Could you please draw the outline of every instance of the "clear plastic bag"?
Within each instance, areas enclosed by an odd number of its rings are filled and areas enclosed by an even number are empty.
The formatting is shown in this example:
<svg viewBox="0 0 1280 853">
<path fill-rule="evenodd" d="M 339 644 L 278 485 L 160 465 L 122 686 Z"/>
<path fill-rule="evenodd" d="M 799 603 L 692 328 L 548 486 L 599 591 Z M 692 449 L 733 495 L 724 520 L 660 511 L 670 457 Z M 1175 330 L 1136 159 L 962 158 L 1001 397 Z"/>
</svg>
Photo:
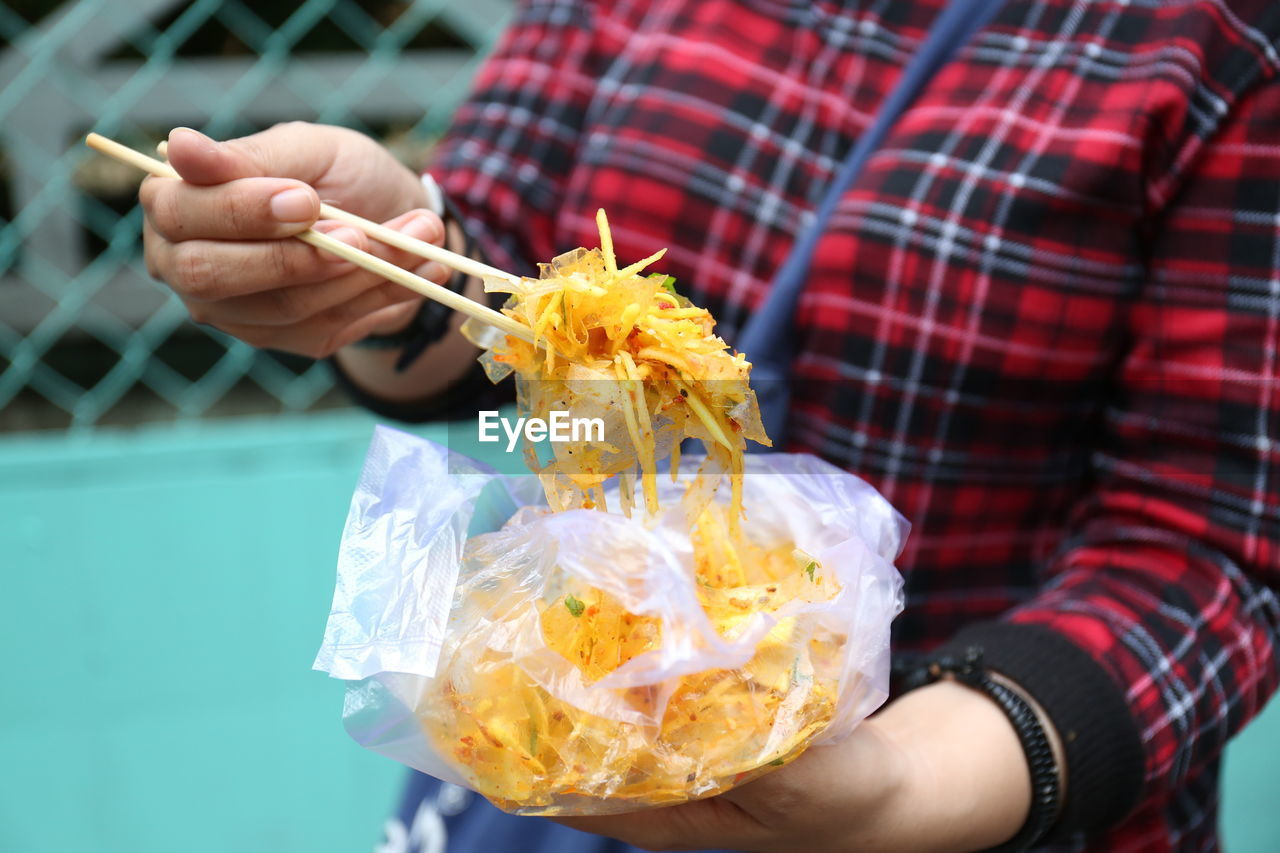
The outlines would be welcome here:
<svg viewBox="0 0 1280 853">
<path fill-rule="evenodd" d="M 714 795 L 788 762 L 809 746 L 843 739 L 887 698 L 890 623 L 901 609 L 901 578 L 893 565 L 909 526 L 871 486 L 811 455 L 749 455 L 744 482 L 747 552 L 771 574 L 710 585 L 698 583 L 719 540 L 691 542 L 677 487 L 662 477 L 663 514 L 647 522 L 592 510 L 547 512 L 533 476 L 507 477 L 428 441 L 380 426 L 375 434 L 343 533 L 333 607 L 315 667 L 349 681 L 343 723 L 358 743 L 435 777 L 476 790 L 507 811 L 524 814 L 581 814 L 617 812 Z M 701 460 L 686 457 L 680 469 L 692 471 Z"/>
</svg>

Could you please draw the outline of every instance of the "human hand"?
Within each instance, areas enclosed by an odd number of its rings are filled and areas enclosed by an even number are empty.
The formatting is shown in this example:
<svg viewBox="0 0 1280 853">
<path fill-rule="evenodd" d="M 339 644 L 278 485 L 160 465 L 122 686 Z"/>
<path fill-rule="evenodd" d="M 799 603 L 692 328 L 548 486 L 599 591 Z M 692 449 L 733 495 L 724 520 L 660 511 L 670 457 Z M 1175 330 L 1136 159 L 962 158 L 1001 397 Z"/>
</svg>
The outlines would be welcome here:
<svg viewBox="0 0 1280 853">
<path fill-rule="evenodd" d="M 403 327 L 417 310 L 421 297 L 299 241 L 286 238 L 312 227 L 442 284 L 449 274 L 439 265 L 368 239 L 363 233 L 335 222 L 317 221 L 321 199 L 419 239 L 439 244 L 445 236 L 438 216 L 422 209 L 426 197 L 418 178 L 372 139 L 348 129 L 294 122 L 222 144 L 189 129 L 176 129 L 169 137 L 168 158 L 183 179 L 148 177 L 139 193 L 146 215 L 144 246 L 148 270 L 179 294 L 195 322 L 208 323 L 251 344 L 321 358 L 371 333 L 386 333 Z"/>
<path fill-rule="evenodd" d="M 610 836 L 652 851 L 724 848 L 761 852 L 846 853 L 853 850 L 880 853 L 954 853 L 984 849 L 1010 839 L 1022 825 L 1030 809 L 1030 773 L 1015 731 L 999 707 L 982 693 L 945 680 L 908 693 L 859 726 L 850 737 L 836 745 L 812 748 L 784 768 L 719 796 L 676 806 L 618 815 L 555 819 L 579 830 Z"/>
</svg>

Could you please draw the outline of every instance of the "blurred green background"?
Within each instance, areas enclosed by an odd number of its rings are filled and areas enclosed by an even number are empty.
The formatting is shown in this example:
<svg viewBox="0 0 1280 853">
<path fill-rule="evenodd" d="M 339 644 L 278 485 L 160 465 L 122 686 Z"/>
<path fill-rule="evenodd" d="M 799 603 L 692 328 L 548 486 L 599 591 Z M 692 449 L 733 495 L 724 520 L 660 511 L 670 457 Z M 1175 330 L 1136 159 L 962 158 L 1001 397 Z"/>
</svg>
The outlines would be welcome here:
<svg viewBox="0 0 1280 853">
<path fill-rule="evenodd" d="M 331 601 L 338 539 L 374 421 L 360 412 L 342 412 L 294 418 L 249 418 L 205 424 L 99 432 L 86 441 L 55 434 L 0 438 L 0 550 L 5 562 L 0 648 L 9 649 L 0 714 L 0 849 L 8 853 L 213 851 L 366 851 L 374 849 L 403 775 L 398 765 L 354 745 L 341 726 L 342 683 L 310 670 Z M 447 444 L 442 427 L 417 432 Z M 477 457 L 477 448 L 461 446 L 455 429 L 451 446 Z"/>
<path fill-rule="evenodd" d="M 223 851 L 370 851 L 377 845 L 403 775 L 399 766 L 354 746 L 340 726 L 342 685 L 310 670 L 330 604 L 338 538 L 374 421 L 336 394 L 324 365 L 255 350 L 189 321 L 181 304 L 148 278 L 139 257 L 135 172 L 88 155 L 79 140 L 91 128 L 146 149 L 180 123 L 226 138 L 292 118 L 342 123 L 386 139 L 406 162 L 419 165 L 445 124 L 510 5 L 509 0 L 257 0 L 79 0 L 0 2 L 0 590 L 0 646 L 7 654 L 0 704 L 0 851 L 7 853 Z M 1236 853 L 1280 851 L 1280 703 L 1274 703 L 1229 752 L 1224 815 L 1227 848 Z M 416 430 L 443 442 L 442 426 Z"/>
<path fill-rule="evenodd" d="M 183 431 L 150 428 L 71 442 L 59 435 L 0 439 L 0 550 L 8 567 L 1 643 L 11 651 L 0 728 L 0 846 L 6 851 L 326 851 L 374 849 L 401 773 L 390 763 L 350 742 L 340 724 L 342 684 L 309 670 L 327 615 L 337 541 L 370 426 L 363 416 L 232 421 Z"/>
</svg>

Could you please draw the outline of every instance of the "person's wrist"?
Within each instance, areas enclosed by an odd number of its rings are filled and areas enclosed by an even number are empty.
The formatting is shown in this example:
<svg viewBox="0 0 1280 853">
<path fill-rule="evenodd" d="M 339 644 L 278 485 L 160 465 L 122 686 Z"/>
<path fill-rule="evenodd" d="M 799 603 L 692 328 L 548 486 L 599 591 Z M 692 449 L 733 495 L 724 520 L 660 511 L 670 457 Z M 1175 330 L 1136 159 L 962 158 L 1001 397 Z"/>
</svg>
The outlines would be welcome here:
<svg viewBox="0 0 1280 853">
<path fill-rule="evenodd" d="M 1030 773 L 1025 754 L 1015 731 L 1000 707 L 982 692 L 948 679 L 916 689 L 900 697 L 871 719 L 895 743 L 906 765 L 900 801 L 918 844 L 915 849 L 937 853 L 983 850 L 1003 843 L 1015 835 L 1026 820 L 1031 804 Z"/>
</svg>

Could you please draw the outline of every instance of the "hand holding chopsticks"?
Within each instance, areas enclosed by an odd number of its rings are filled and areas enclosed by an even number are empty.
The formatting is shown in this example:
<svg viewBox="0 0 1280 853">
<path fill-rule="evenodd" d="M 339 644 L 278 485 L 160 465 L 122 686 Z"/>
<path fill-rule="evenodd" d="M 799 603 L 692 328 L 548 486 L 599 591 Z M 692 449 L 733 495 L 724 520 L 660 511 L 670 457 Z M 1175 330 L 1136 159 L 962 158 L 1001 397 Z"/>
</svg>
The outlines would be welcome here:
<svg viewBox="0 0 1280 853">
<path fill-rule="evenodd" d="M 501 313 L 373 255 L 313 229 L 295 235 L 297 239 L 342 258 L 366 270 L 523 340 L 532 341 L 531 329 Z M 516 276 L 438 246 L 414 238 L 327 204 L 320 204 L 320 216 L 350 225 L 379 241 L 471 276 L 507 281 L 518 280 Z M 181 178 L 177 172 L 168 164 L 97 134 L 90 134 L 85 141 L 90 147 L 117 160 L 159 177 Z"/>
</svg>

